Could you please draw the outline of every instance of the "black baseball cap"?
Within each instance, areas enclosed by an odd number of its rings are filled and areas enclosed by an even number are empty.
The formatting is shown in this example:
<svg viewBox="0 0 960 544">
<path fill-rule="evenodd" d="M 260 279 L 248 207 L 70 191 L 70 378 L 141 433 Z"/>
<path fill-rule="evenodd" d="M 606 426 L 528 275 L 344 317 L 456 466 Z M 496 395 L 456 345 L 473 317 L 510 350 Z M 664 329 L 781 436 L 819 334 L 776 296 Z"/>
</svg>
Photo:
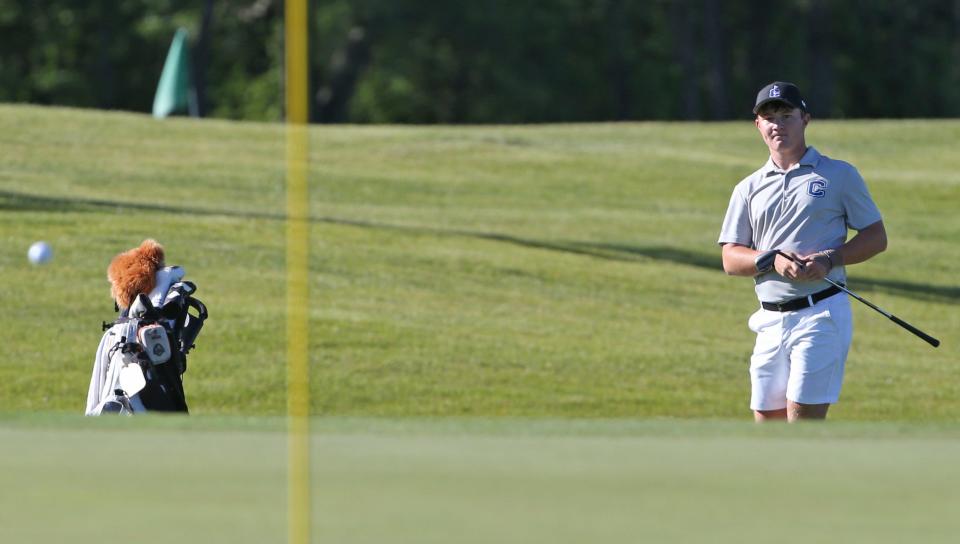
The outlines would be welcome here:
<svg viewBox="0 0 960 544">
<path fill-rule="evenodd" d="M 775 81 L 762 88 L 757 95 L 753 113 L 756 114 L 761 107 L 767 103 L 779 101 L 787 104 L 792 107 L 801 109 L 805 114 L 807 111 L 807 106 L 801 95 L 797 86 L 789 82 Z"/>
</svg>

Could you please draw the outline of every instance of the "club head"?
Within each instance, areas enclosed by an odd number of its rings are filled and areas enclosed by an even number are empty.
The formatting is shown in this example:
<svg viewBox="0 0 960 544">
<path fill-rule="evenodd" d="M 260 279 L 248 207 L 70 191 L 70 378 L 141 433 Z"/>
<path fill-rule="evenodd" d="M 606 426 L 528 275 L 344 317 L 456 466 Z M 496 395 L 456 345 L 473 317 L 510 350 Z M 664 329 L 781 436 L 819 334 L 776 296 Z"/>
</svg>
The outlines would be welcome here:
<svg viewBox="0 0 960 544">
<path fill-rule="evenodd" d="M 133 304 L 131 304 L 129 311 L 129 317 L 151 320 L 155 320 L 160 318 L 160 314 L 154 306 L 147 295 L 143 294 L 139 294 Z"/>
<path fill-rule="evenodd" d="M 183 313 L 184 303 L 184 296 L 173 290 L 167 297 L 159 313 L 166 319 L 174 320 Z"/>
<path fill-rule="evenodd" d="M 175 284 L 174 288 L 183 294 L 190 295 L 196 292 L 196 286 L 193 282 L 189 281 L 182 281 Z"/>
</svg>

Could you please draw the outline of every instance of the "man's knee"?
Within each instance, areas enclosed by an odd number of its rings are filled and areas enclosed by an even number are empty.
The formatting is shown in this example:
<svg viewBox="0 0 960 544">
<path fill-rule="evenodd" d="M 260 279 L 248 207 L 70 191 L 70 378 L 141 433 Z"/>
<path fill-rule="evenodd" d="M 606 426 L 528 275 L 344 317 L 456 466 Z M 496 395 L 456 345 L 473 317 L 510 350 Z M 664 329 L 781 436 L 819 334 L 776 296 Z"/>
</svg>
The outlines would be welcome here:
<svg viewBox="0 0 960 544">
<path fill-rule="evenodd" d="M 788 415 L 788 411 L 785 407 L 784 409 L 772 410 L 755 410 L 754 412 L 755 422 L 759 423 L 767 421 L 782 421 L 787 420 Z"/>
</svg>

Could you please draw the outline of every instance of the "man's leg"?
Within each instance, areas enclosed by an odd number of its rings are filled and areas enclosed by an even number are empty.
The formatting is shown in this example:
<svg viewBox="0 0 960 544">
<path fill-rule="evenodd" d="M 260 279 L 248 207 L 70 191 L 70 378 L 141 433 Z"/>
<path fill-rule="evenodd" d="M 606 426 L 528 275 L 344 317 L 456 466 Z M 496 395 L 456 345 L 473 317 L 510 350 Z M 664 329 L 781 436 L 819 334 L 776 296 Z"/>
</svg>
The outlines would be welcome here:
<svg viewBox="0 0 960 544">
<path fill-rule="evenodd" d="M 755 422 L 761 422 L 769 420 L 787 421 L 787 407 L 780 408 L 786 401 L 789 372 L 788 352 L 782 346 L 782 330 L 781 325 L 782 317 L 780 313 L 760 309 L 752 315 L 748 323 L 749 327 L 757 336 L 750 363 L 751 393 L 750 406 L 754 413 Z"/>
<path fill-rule="evenodd" d="M 830 403 L 818 404 L 803 404 L 788 400 L 788 406 L 786 416 L 789 422 L 794 422 L 800 420 L 825 420 L 830 406 Z"/>
<path fill-rule="evenodd" d="M 754 412 L 755 422 L 760 423 L 767 421 L 786 421 L 788 418 L 788 408 L 776 410 L 755 410 Z"/>
<path fill-rule="evenodd" d="M 820 302 L 814 307 L 798 312 L 795 316 L 799 319 L 790 330 L 791 355 L 790 374 L 787 395 L 788 421 L 809 420 L 825 420 L 830 404 L 837 402 L 841 391 L 846 359 L 852 338 L 852 318 L 849 299 L 845 296 L 837 295 Z"/>
</svg>

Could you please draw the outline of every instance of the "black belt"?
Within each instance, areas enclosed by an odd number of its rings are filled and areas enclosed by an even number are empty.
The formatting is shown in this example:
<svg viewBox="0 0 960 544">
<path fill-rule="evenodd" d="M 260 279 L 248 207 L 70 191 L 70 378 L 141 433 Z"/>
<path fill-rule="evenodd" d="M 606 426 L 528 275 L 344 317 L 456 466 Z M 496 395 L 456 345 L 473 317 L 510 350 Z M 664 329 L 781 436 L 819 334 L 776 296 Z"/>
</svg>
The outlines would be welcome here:
<svg viewBox="0 0 960 544">
<path fill-rule="evenodd" d="M 761 306 L 766 310 L 783 312 L 800 310 L 812 306 L 818 302 L 841 292 L 839 288 L 834 285 L 829 288 L 805 297 L 795 299 L 779 303 L 761 302 Z"/>
</svg>

